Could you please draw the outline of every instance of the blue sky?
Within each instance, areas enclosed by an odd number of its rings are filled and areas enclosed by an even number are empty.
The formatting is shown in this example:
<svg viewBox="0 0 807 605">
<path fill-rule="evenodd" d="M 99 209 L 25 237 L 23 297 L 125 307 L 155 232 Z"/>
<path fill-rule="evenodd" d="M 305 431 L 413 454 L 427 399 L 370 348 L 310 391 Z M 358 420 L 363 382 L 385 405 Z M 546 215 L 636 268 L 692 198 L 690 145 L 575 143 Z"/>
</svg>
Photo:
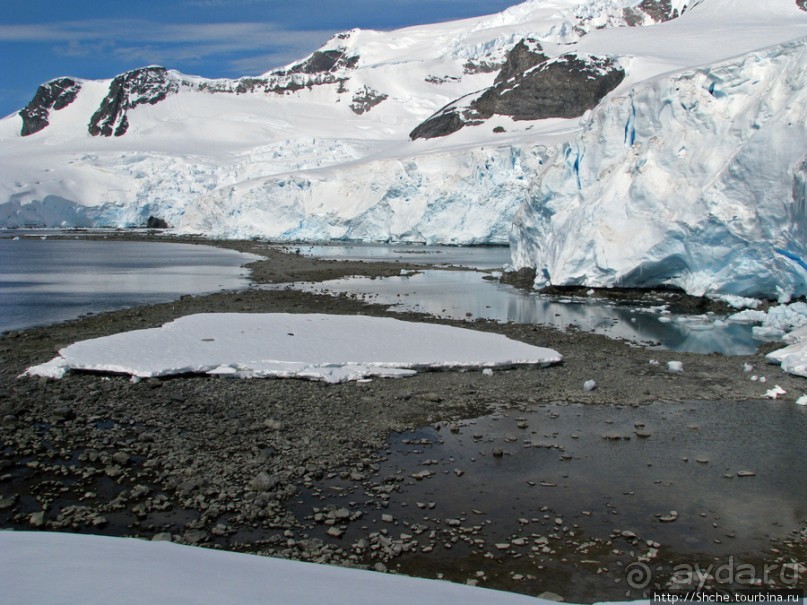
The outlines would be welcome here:
<svg viewBox="0 0 807 605">
<path fill-rule="evenodd" d="M 92 79 L 110 78 L 129 69 L 152 64 L 207 77 L 234 77 L 259 74 L 307 55 L 326 41 L 333 33 L 353 28 L 388 29 L 495 13 L 519 1 L 513 0 L 2 0 L 0 7 L 0 117 L 18 110 L 32 98 L 39 84 L 59 76 L 71 76 Z"/>
</svg>

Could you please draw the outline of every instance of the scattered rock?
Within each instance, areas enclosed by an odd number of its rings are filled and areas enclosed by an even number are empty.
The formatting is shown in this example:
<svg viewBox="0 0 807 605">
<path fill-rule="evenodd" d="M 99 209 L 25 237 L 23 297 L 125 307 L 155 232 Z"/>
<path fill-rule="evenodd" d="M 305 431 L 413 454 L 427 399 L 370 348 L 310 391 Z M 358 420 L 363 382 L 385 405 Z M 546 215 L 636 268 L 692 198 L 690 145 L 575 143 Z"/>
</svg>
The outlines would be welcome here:
<svg viewBox="0 0 807 605">
<path fill-rule="evenodd" d="M 257 492 L 266 492 L 275 488 L 279 482 L 277 478 L 265 472 L 261 472 L 250 482 L 250 488 Z"/>
</svg>

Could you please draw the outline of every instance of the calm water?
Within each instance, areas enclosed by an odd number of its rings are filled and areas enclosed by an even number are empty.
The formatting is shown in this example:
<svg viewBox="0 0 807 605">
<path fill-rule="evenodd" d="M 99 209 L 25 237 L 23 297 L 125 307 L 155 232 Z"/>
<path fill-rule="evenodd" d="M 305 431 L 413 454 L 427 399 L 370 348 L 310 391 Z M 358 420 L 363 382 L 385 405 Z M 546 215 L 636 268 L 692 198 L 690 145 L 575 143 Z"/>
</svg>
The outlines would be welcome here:
<svg viewBox="0 0 807 605">
<path fill-rule="evenodd" d="M 445 423 L 394 436 L 372 481 L 384 481 L 396 486 L 385 505 L 348 525 L 346 541 L 361 537 L 360 528 L 388 529 L 393 538 L 419 525 L 418 549 L 399 560 L 402 572 L 428 575 L 465 568 L 455 580 L 462 581 L 480 569 L 493 578 L 498 574 L 537 575 L 534 587 L 504 579 L 499 583 L 507 589 L 557 590 L 573 603 L 625 597 L 625 569 L 644 551 L 648 540 L 660 543 L 663 553 L 658 562 L 728 561 L 730 556 L 765 551 L 771 542 L 789 537 L 807 520 L 807 446 L 807 409 L 785 401 L 657 403 L 637 407 L 550 403 L 528 411 L 511 410 L 459 423 Z M 343 506 L 351 510 L 364 498 L 365 489 L 338 476 L 323 481 L 297 501 L 295 512 L 303 519 L 316 507 Z M 443 547 L 447 519 L 461 519 L 463 527 L 476 527 L 473 544 L 459 540 L 450 550 Z M 538 554 L 531 546 L 537 536 L 549 536 L 554 555 Z M 638 538 L 633 543 L 620 538 L 603 548 L 614 532 L 629 531 Z M 501 553 L 494 544 L 514 542 L 514 546 Z M 672 510 L 678 514 L 674 522 L 661 522 Z M 392 515 L 396 524 L 382 522 L 381 514 Z M 428 554 L 421 549 L 434 541 L 437 546 Z M 541 584 L 557 575 L 557 585 Z M 324 534 L 328 527 L 318 526 L 315 535 Z M 594 574 L 597 566 L 611 571 Z M 527 541 L 518 547 L 515 538 Z"/>
<path fill-rule="evenodd" d="M 650 308 L 620 305 L 595 299 L 551 297 L 528 292 L 502 284 L 477 271 L 432 271 L 381 279 L 358 277 L 316 283 L 296 284 L 297 289 L 334 295 L 347 294 L 370 302 L 389 305 L 396 310 L 420 312 L 443 318 L 472 320 L 478 318 L 504 322 L 549 325 L 565 329 L 571 327 L 639 343 L 660 346 L 675 351 L 705 353 L 718 352 L 730 355 L 752 354 L 761 343 L 753 337 L 750 325 L 727 322 L 715 315 L 685 316 L 669 314 L 661 306 Z"/>
<path fill-rule="evenodd" d="M 490 319 L 495 321 L 550 325 L 596 332 L 638 343 L 656 345 L 673 350 L 705 353 L 746 354 L 754 352 L 759 344 L 748 325 L 734 324 L 715 316 L 675 316 L 660 308 L 640 308 L 593 300 L 549 297 L 503 285 L 483 272 L 501 268 L 510 260 L 507 247 L 470 247 L 352 244 L 346 245 L 282 246 L 285 250 L 318 257 L 425 264 L 436 266 L 466 267 L 471 271 L 429 271 L 385 279 L 353 278 L 294 286 L 302 290 L 354 296 L 401 310 L 410 310 L 453 319 Z M 96 313 L 125 307 L 169 301 L 184 295 L 247 287 L 247 275 L 240 265 L 257 258 L 218 248 L 184 244 L 76 239 L 64 240 L 30 237 L 17 240 L 0 239 L 0 332 L 74 318 L 86 313 Z"/>
<path fill-rule="evenodd" d="M 448 246 L 430 246 L 411 244 L 385 245 L 375 244 L 329 244 L 320 245 L 282 246 L 283 249 L 294 252 L 298 250 L 302 255 L 330 259 L 396 262 L 397 261 L 415 264 L 441 266 L 459 266 L 482 270 L 489 269 L 500 269 L 510 262 L 510 251 L 508 246 L 482 246 L 470 247 Z"/>
<path fill-rule="evenodd" d="M 77 239 L 67 240 L 31 238 L 0 239 L 0 332 L 72 319 L 87 313 L 95 313 L 139 305 L 170 301 L 186 294 L 196 294 L 247 287 L 248 283 L 247 272 L 242 265 L 256 258 L 233 251 L 206 246 L 168 243 L 90 240 Z"/>
</svg>

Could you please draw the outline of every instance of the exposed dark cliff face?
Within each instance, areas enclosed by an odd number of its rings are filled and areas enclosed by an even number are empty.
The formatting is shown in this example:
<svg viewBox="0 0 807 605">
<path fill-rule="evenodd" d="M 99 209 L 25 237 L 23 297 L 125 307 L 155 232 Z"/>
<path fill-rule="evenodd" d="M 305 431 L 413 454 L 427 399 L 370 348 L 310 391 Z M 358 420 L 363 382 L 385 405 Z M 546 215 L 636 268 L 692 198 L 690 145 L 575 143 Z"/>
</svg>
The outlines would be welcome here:
<svg viewBox="0 0 807 605">
<path fill-rule="evenodd" d="M 624 79 L 624 71 L 607 58 L 570 54 L 544 63 L 519 76 L 490 88 L 471 104 L 480 118 L 486 119 L 494 115 L 505 115 L 517 120 L 535 120 L 549 118 L 571 118 L 580 116 L 586 111 L 592 108 Z"/>
<path fill-rule="evenodd" d="M 110 85 L 109 92 L 102 102 L 100 107 L 93 115 L 88 126 L 89 133 L 93 136 L 122 136 L 128 130 L 129 124 L 127 116 L 127 111 L 139 105 L 148 104 L 153 105 L 165 99 L 169 95 L 178 91 L 180 85 L 173 81 L 165 68 L 161 67 L 148 67 L 127 72 L 115 78 Z"/>
<path fill-rule="evenodd" d="M 624 16 L 626 23 L 630 26 L 634 26 L 641 25 L 644 20 L 644 15 L 647 15 L 656 23 L 667 21 L 679 17 L 680 15 L 678 10 L 673 8 L 670 0 L 643 0 L 638 6 L 624 9 Z"/>
<path fill-rule="evenodd" d="M 374 107 L 388 98 L 388 95 L 364 86 L 363 88 L 354 94 L 350 107 L 354 114 L 361 115 L 369 111 Z"/>
<path fill-rule="evenodd" d="M 450 108 L 444 108 L 429 118 L 414 129 L 409 135 L 411 140 L 424 139 L 429 139 L 448 135 L 458 131 L 469 123 L 460 116 L 459 112 Z"/>
<path fill-rule="evenodd" d="M 542 48 L 538 42 L 531 39 L 522 39 L 509 51 L 505 62 L 495 80 L 494 84 L 505 82 L 511 78 L 520 76 L 533 67 L 548 60 L 548 57 L 542 52 Z"/>
<path fill-rule="evenodd" d="M 295 73 L 314 74 L 339 71 L 346 69 L 354 69 L 358 63 L 359 56 L 347 56 L 345 52 L 340 50 L 327 50 L 325 51 L 316 51 L 307 59 L 292 66 L 289 70 L 273 72 L 273 75 L 286 75 Z"/>
<path fill-rule="evenodd" d="M 21 130 L 21 136 L 27 136 L 40 131 L 49 125 L 50 111 L 63 109 L 73 102 L 81 88 L 79 83 L 69 78 L 58 78 L 40 86 L 30 103 L 19 112 L 23 122 Z"/>
<path fill-rule="evenodd" d="M 480 124 L 494 115 L 508 116 L 515 120 L 534 120 L 550 118 L 573 118 L 596 106 L 604 97 L 621 83 L 625 76 L 624 70 L 607 58 L 572 53 L 549 60 L 541 53 L 540 46 L 519 43 L 511 52 L 495 84 L 468 102 L 461 99 L 442 109 L 411 132 L 410 139 L 429 138 L 448 135 L 467 125 Z"/>
</svg>

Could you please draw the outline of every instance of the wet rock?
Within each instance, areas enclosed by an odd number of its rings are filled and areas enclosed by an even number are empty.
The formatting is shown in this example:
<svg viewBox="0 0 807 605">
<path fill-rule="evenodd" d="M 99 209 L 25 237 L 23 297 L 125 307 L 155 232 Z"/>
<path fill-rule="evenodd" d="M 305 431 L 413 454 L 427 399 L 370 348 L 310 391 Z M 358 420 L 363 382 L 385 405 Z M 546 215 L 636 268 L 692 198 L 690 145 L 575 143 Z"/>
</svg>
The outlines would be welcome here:
<svg viewBox="0 0 807 605">
<path fill-rule="evenodd" d="M 119 465 L 123 466 L 127 466 L 131 459 L 130 455 L 124 452 L 117 452 L 112 455 L 112 460 Z"/>
<path fill-rule="evenodd" d="M 102 528 L 109 524 L 107 518 L 101 515 L 94 515 L 91 520 L 91 525 L 96 528 Z"/>
<path fill-rule="evenodd" d="M 169 542 L 173 541 L 172 533 L 167 532 L 161 532 L 154 535 L 151 539 L 153 541 L 167 541 Z"/>
<path fill-rule="evenodd" d="M 557 602 L 563 602 L 566 600 L 562 596 L 552 592 L 546 591 L 538 595 L 538 598 Z"/>
<path fill-rule="evenodd" d="M 208 540 L 208 534 L 202 530 L 198 529 L 192 529 L 187 531 L 183 535 L 183 541 L 189 544 L 194 545 L 199 544 Z"/>
<path fill-rule="evenodd" d="M 44 526 L 45 520 L 45 515 L 44 511 L 39 511 L 29 515 L 28 522 L 32 527 L 36 528 L 40 528 Z"/>
<path fill-rule="evenodd" d="M 434 392 L 427 392 L 420 395 L 421 399 L 431 402 L 438 403 L 442 402 L 443 398 L 438 394 Z"/>
<path fill-rule="evenodd" d="M 279 483 L 278 478 L 262 471 L 250 482 L 250 488 L 257 492 L 266 492 L 275 488 Z"/>
<path fill-rule="evenodd" d="M 678 519 L 678 515 L 677 511 L 670 511 L 670 513 L 663 515 L 658 516 L 660 522 L 665 523 L 669 523 L 674 522 Z"/>
<path fill-rule="evenodd" d="M 18 499 L 18 494 L 13 494 L 10 496 L 4 497 L 0 497 L 0 510 L 3 510 L 11 508 L 17 503 Z"/>
<path fill-rule="evenodd" d="M 264 422 L 264 426 L 271 431 L 282 431 L 285 427 L 283 422 L 277 420 L 271 419 L 266 419 Z"/>
</svg>

